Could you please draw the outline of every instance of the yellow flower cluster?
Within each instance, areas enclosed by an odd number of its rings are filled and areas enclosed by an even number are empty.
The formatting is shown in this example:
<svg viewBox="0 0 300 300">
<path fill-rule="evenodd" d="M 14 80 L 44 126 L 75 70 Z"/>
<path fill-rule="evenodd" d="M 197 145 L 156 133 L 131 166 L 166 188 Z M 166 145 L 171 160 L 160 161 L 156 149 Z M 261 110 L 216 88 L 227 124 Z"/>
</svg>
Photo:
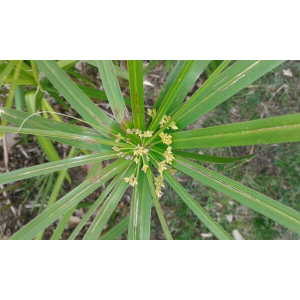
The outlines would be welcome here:
<svg viewBox="0 0 300 300">
<path fill-rule="evenodd" d="M 157 112 L 156 113 L 156 109 L 150 110 L 152 109 L 148 109 L 147 112 L 147 114 L 153 118 L 154 118 Z"/>
<path fill-rule="evenodd" d="M 160 122 L 160 128 L 164 126 L 163 125 L 167 123 L 171 118 L 171 116 L 167 116 L 165 114 Z"/>
<path fill-rule="evenodd" d="M 117 139 L 116 137 L 115 142 L 120 142 L 120 140 L 124 140 L 126 139 L 122 137 L 120 133 L 116 135 Z"/>
<path fill-rule="evenodd" d="M 172 164 L 172 161 L 174 158 L 171 151 L 172 149 L 173 148 L 169 146 L 166 151 L 165 151 L 163 155 L 165 158 L 165 162 L 169 164 Z"/>
<path fill-rule="evenodd" d="M 148 165 L 144 165 L 142 168 L 142 172 L 143 170 L 146 174 L 148 167 Z"/>
<path fill-rule="evenodd" d="M 154 132 L 155 131 L 144 131 L 144 133 L 141 133 L 143 132 L 139 129 L 131 128 L 133 129 L 127 129 L 127 134 L 134 134 L 139 135 L 140 138 L 148 138 L 152 137 L 152 136 Z"/>
<path fill-rule="evenodd" d="M 149 151 L 148 149 L 143 147 L 144 146 L 140 146 L 139 143 L 133 152 L 134 155 L 138 156 L 138 155 L 142 156 L 143 155 L 147 155 Z"/>
<path fill-rule="evenodd" d="M 121 150 L 121 149 L 115 146 L 111 148 L 115 151 L 118 152 Z"/>
<path fill-rule="evenodd" d="M 165 160 L 158 163 L 158 171 L 160 175 L 154 178 L 155 190 L 157 197 L 160 198 L 163 194 L 161 189 L 165 187 L 164 182 L 163 175 L 162 175 L 165 170 L 167 170 L 173 175 L 175 174 L 176 170 L 167 166 L 172 164 L 173 159 L 174 161 L 174 157 L 172 153 L 172 147 L 170 146 L 172 143 L 172 136 L 166 133 L 162 132 L 159 135 L 163 143 L 164 144 L 169 145 L 163 155 L 165 158 Z M 148 154 L 149 150 L 142 145 L 137 144 L 133 151 L 133 155 L 128 155 L 124 158 L 128 160 L 133 160 L 137 165 L 144 154 L 148 162 L 150 160 Z M 137 135 L 141 138 L 152 138 L 154 131 L 146 131 L 142 132 L 139 128 L 133 128 L 131 129 L 127 129 L 127 134 L 133 134 Z M 138 185 L 137 178 L 132 175 L 128 178 L 124 178 L 125 182 L 129 183 L 132 186 Z M 165 115 L 160 123 L 160 127 L 163 127 L 166 123 L 170 121 L 171 117 Z M 156 114 L 156 109 L 148 109 L 148 115 L 154 118 Z M 122 138 L 122 140 L 126 140 L 127 143 L 131 143 L 130 139 L 124 139 L 119 133 L 117 136 L 116 142 L 119 142 Z M 178 129 L 175 122 L 171 122 L 171 123 L 167 129 L 171 128 L 174 130 Z M 146 173 L 149 167 L 147 164 L 143 164 L 142 171 Z M 117 155 L 122 158 L 125 155 L 121 152 Z M 119 152 L 121 149 L 114 147 L 112 149 Z"/>
<path fill-rule="evenodd" d="M 172 142 L 172 136 L 164 133 L 165 132 L 161 132 L 159 135 L 161 138 L 163 143 L 167 145 L 170 145 Z"/>
<path fill-rule="evenodd" d="M 158 198 L 160 198 L 163 194 L 161 190 L 162 186 L 164 188 L 165 186 L 163 182 L 163 176 L 161 175 L 157 177 L 154 180 L 154 182 L 156 189 L 155 191 Z"/>
<path fill-rule="evenodd" d="M 128 178 L 124 178 L 124 180 L 125 182 L 130 184 L 130 185 L 134 187 L 134 186 L 138 184 L 137 179 L 138 178 L 133 176 L 135 175 L 132 175 Z"/>
</svg>

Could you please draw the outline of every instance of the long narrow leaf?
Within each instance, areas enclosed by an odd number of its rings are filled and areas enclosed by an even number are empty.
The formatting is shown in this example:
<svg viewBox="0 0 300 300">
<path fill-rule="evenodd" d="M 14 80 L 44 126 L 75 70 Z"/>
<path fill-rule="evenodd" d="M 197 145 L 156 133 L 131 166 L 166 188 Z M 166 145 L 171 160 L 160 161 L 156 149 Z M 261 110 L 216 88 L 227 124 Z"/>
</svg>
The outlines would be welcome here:
<svg viewBox="0 0 300 300">
<path fill-rule="evenodd" d="M 108 152 L 98 153 L 77 157 L 69 159 L 59 160 L 61 161 L 47 163 L 26 168 L 26 171 L 22 169 L 17 170 L 6 173 L 0 174 L 0 183 L 1 185 L 33 177 L 61 170 L 99 161 L 107 160 L 112 159 L 117 157 L 117 153 L 114 151 L 110 151 Z"/>
<path fill-rule="evenodd" d="M 177 149 L 205 148 L 212 147 L 241 146 L 246 145 L 255 145 L 275 143 L 295 142 L 300 140 L 300 114 L 295 114 L 289 115 L 239 123 L 213 127 L 206 128 L 187 131 L 172 134 L 172 148 Z"/>
<path fill-rule="evenodd" d="M 70 240 L 74 240 L 80 231 L 89 219 L 106 197 L 120 180 L 121 179 L 122 179 L 124 175 L 124 171 L 123 171 L 117 175 L 109 184 L 101 194 L 98 198 L 89 209 L 87 213 L 85 215 L 80 222 L 73 231 L 71 235 L 70 235 L 68 239 Z"/>
<path fill-rule="evenodd" d="M 117 124 L 110 118 L 101 110 L 86 96 L 54 61 L 35 61 L 36 63 L 55 87 L 67 100 L 82 117 L 93 126 L 96 130 L 100 132 L 105 136 L 110 137 L 108 126 L 113 132 L 118 133 L 119 131 Z"/>
<path fill-rule="evenodd" d="M 21 60 L 17 62 L 15 71 L 14 73 L 12 83 L 9 92 L 6 102 L 5 106 L 6 108 L 10 108 L 12 105 L 15 91 L 21 68 L 22 63 L 23 61 Z M 7 121 L 4 119 L 2 119 L 1 122 L 1 126 L 5 126 L 7 125 Z M 0 132 L 0 139 L 3 137 L 4 133 L 2 132 Z M 11 66 L 9 65 L 8 65 L 7 68 Z"/>
<path fill-rule="evenodd" d="M 138 128 L 143 131 L 145 130 L 145 123 L 144 100 L 143 77 L 143 62 L 140 60 L 127 60 L 128 66 L 129 80 L 130 90 L 131 102 L 133 118 L 135 128 Z"/>
<path fill-rule="evenodd" d="M 58 201 L 48 209 L 46 210 L 22 228 L 9 239 L 13 240 L 19 240 L 32 239 L 39 233 L 65 213 L 75 206 L 83 199 L 119 172 L 131 162 L 122 159 L 113 163 L 104 169 L 97 175 L 84 182 Z"/>
<path fill-rule="evenodd" d="M 172 164 L 173 167 L 202 182 L 202 183 L 210 186 L 224 194 L 228 195 L 237 201 L 285 226 L 300 235 L 300 213 L 268 197 L 226 177 L 196 164 L 174 155 L 175 159 Z"/>
<path fill-rule="evenodd" d="M 149 130 L 156 130 L 163 117 L 171 106 L 176 104 L 184 90 L 187 83 L 186 78 L 188 78 L 192 69 L 193 69 L 197 62 L 198 61 L 189 60 L 185 61 L 172 86 L 171 87 L 165 98 L 162 102 L 160 106 L 156 115 L 149 126 Z"/>
<path fill-rule="evenodd" d="M 211 88 L 206 88 L 203 93 L 200 88 L 177 112 L 172 118 L 176 123 L 179 129 L 183 129 L 184 128 L 227 99 L 257 79 L 283 62 L 284 61 L 239 61 L 227 69 L 221 74 L 215 78 L 210 83 Z"/>
<path fill-rule="evenodd" d="M 101 237 L 100 236 L 100 240 L 114 240 L 127 230 L 129 221 L 129 217 L 126 217 L 115 226 L 106 233 Z"/>
<path fill-rule="evenodd" d="M 97 61 L 97 64 L 100 74 L 105 91 L 112 110 L 116 120 L 120 125 L 124 132 L 128 128 L 132 128 L 129 115 L 116 77 L 112 61 L 101 61 Z"/>
<path fill-rule="evenodd" d="M 186 204 L 197 216 L 204 225 L 219 239 L 226 240 L 232 240 L 231 236 L 219 226 L 217 222 L 213 220 L 205 210 L 192 198 L 189 194 L 169 172 L 164 172 L 163 175 L 166 180 L 175 191 Z"/>
<path fill-rule="evenodd" d="M 103 205 L 90 227 L 88 231 L 84 237 L 85 240 L 94 240 L 98 239 L 100 235 L 111 215 L 115 209 L 118 203 L 128 187 L 128 182 L 127 184 L 124 180 L 120 180 L 113 190 Z M 133 174 L 134 168 L 137 167 L 133 164 L 130 165 L 125 174 L 125 176 L 129 177 Z"/>
</svg>

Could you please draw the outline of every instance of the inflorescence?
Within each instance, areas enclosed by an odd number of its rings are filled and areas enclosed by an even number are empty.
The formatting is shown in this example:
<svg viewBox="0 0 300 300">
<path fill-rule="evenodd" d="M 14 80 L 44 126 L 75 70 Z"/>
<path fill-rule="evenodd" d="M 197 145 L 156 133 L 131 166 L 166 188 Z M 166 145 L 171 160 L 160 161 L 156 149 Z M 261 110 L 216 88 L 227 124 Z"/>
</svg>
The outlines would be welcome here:
<svg viewBox="0 0 300 300">
<path fill-rule="evenodd" d="M 154 131 L 143 131 L 138 128 L 133 128 L 131 129 L 127 129 L 127 135 L 130 137 L 130 135 L 137 135 L 140 139 L 140 144 L 135 145 L 135 149 L 130 148 L 132 152 L 130 156 L 120 150 L 128 149 L 127 147 L 122 149 L 115 146 L 111 148 L 117 152 L 119 157 L 125 157 L 126 160 L 133 160 L 137 164 L 137 168 L 146 173 L 149 169 L 149 149 L 143 145 L 146 139 L 153 137 Z M 161 189 L 165 187 L 164 182 L 163 175 L 162 175 L 164 171 L 169 171 L 173 175 L 175 174 L 176 170 L 171 167 L 174 157 L 172 153 L 172 147 L 170 146 L 172 143 L 172 136 L 166 133 L 162 132 L 159 135 L 162 141 L 162 143 L 168 145 L 166 150 L 163 155 L 165 159 L 161 162 L 157 162 L 159 175 L 154 178 L 154 182 L 156 195 L 160 198 L 163 194 Z M 125 182 L 134 187 L 138 184 L 137 177 L 135 177 L 136 170 L 129 178 L 124 178 Z M 122 140 L 129 144 L 134 145 L 132 142 L 132 138 L 126 138 L 119 133 L 116 137 L 115 142 L 119 142 Z M 165 115 L 162 119 L 160 123 L 160 128 L 170 121 L 171 117 Z M 156 109 L 148 109 L 148 115 L 154 118 L 156 114 Z M 173 130 L 179 129 L 174 122 L 171 122 L 167 129 L 171 128 Z"/>
</svg>

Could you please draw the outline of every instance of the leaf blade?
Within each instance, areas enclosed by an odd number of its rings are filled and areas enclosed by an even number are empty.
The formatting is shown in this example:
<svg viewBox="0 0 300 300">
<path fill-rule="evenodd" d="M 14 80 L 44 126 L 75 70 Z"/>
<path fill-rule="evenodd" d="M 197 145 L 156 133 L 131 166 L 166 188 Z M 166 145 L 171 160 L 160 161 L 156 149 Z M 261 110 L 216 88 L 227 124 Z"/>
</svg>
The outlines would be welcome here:
<svg viewBox="0 0 300 300">
<path fill-rule="evenodd" d="M 128 69 L 129 79 L 130 91 L 132 111 L 133 114 L 134 128 L 138 128 L 144 131 L 145 129 L 145 123 L 144 104 L 144 100 L 143 77 L 143 62 L 140 60 L 128 60 Z"/>
</svg>

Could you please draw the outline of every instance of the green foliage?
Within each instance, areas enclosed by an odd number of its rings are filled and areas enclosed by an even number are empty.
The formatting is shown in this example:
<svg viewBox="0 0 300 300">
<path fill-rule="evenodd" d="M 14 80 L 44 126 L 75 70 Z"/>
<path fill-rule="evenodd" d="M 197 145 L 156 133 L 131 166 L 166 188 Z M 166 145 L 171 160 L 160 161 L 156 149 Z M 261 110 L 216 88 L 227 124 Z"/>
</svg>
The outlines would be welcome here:
<svg viewBox="0 0 300 300">
<path fill-rule="evenodd" d="M 128 61 L 128 72 L 112 62 L 104 61 L 86 61 L 91 65 L 98 68 L 105 92 L 100 92 L 93 88 L 91 81 L 76 73 L 72 68 L 77 61 L 33 61 L 30 66 L 23 62 L 12 62 L 0 66 L 0 78 L 15 90 L 16 85 L 28 85 L 40 91 L 52 93 L 57 98 L 61 94 L 92 128 L 62 123 L 56 117 L 56 121 L 43 117 L 31 115 L 42 106 L 52 115 L 54 110 L 38 95 L 31 102 L 35 109 L 27 107 L 27 113 L 22 111 L 22 106 L 18 104 L 19 110 L 10 109 L 11 103 L 5 108 L 1 108 L 1 117 L 17 127 L 0 126 L 1 132 L 19 132 L 25 134 L 34 134 L 38 137 L 62 142 L 77 148 L 96 151 L 99 153 L 56 161 L 0 175 L 0 184 L 7 184 L 15 181 L 58 171 L 62 174 L 56 179 L 55 190 L 50 205 L 33 220 L 13 235 L 10 239 L 25 239 L 42 238 L 42 232 L 54 221 L 63 216 L 52 239 L 59 239 L 74 210 L 81 201 L 101 185 L 112 179 L 102 195 L 89 208 L 88 212 L 70 236 L 73 240 L 99 206 L 97 215 L 83 239 L 111 239 L 116 238 L 128 229 L 128 239 L 149 239 L 151 232 L 151 207 L 154 206 L 166 239 L 172 239 L 172 224 L 174 220 L 165 219 L 160 199 L 172 194 L 176 204 L 181 206 L 179 217 L 185 218 L 191 211 L 194 213 L 188 222 L 188 230 L 174 236 L 180 239 L 187 239 L 192 236 L 191 229 L 198 228 L 204 229 L 221 239 L 233 239 L 224 229 L 224 224 L 218 222 L 212 208 L 211 194 L 204 208 L 199 205 L 199 199 L 192 196 L 187 188 L 183 187 L 178 179 L 185 174 L 221 193 L 238 201 L 264 216 L 258 214 L 253 225 L 261 230 L 259 238 L 270 239 L 275 236 L 273 227 L 276 222 L 292 230 L 296 233 L 300 234 L 300 218 L 299 207 L 290 199 L 273 200 L 265 195 L 197 163 L 190 160 L 217 164 L 218 171 L 231 172 L 232 168 L 250 161 L 258 153 L 234 158 L 194 153 L 200 149 L 248 145 L 257 145 L 300 141 L 300 114 L 289 115 L 258 120 L 260 116 L 253 116 L 252 121 L 193 130 L 181 131 L 189 125 L 219 105 L 222 107 L 228 105 L 224 101 L 232 97 L 248 85 L 279 65 L 283 61 L 239 61 L 229 65 L 230 61 L 178 61 L 172 70 L 153 108 L 145 111 L 144 103 L 143 76 L 142 61 Z M 56 202 L 56 198 L 68 168 L 94 161 L 98 162 L 113 158 L 117 159 L 105 168 L 88 178 L 80 185 Z M 103 235 L 103 231 L 128 186 L 133 186 L 130 215 Z M 204 69 L 209 76 L 208 80 L 186 101 L 186 96 Z M 114 116 L 114 120 L 94 104 L 95 98 L 108 101 Z M 118 77 L 128 81 L 131 97 L 130 101 L 122 96 Z M 90 86 L 84 88 L 73 81 L 72 78 L 80 79 Z M 276 159 L 275 164 L 283 166 L 286 162 Z M 218 164 L 234 164 L 228 167 L 218 168 Z M 127 107 L 131 103 L 132 119 Z M 72 79 L 66 72 L 68 68 Z M 14 75 L 10 74 L 15 67 Z M 262 231 L 269 229 L 268 234 Z M 32 66 L 34 72 L 29 72 Z M 191 149 L 192 152 L 182 150 Z"/>
</svg>

